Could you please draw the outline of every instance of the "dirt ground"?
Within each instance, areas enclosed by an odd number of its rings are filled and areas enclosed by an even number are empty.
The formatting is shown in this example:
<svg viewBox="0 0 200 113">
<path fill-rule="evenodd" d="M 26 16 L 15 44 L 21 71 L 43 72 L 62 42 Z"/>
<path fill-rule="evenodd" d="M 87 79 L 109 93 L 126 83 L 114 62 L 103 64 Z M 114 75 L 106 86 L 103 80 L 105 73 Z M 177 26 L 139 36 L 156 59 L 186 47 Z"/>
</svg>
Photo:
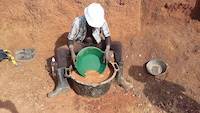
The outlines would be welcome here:
<svg viewBox="0 0 200 113">
<path fill-rule="evenodd" d="M 98 98 L 91 98 L 79 96 L 72 90 L 54 98 L 47 98 L 47 93 L 51 91 L 54 87 L 54 83 L 46 69 L 47 59 L 54 55 L 54 50 L 60 46 L 66 44 L 66 35 L 69 30 L 74 17 L 78 16 L 83 14 L 83 8 L 93 1 L 91 0 L 8 0 L 0 0 L 0 48 L 10 49 L 13 52 L 22 48 L 35 48 L 37 53 L 35 58 L 29 62 L 17 62 L 20 64 L 17 67 L 7 61 L 0 62 L 0 113 L 92 113 L 200 113 L 200 21 L 200 0 L 106 0 L 94 0 L 102 3 L 106 11 L 106 16 L 111 32 L 113 41 L 119 41 L 123 46 L 124 72 L 125 78 L 133 84 L 134 88 L 128 92 L 126 92 L 114 82 L 113 83 L 110 90 L 104 95 Z M 143 67 L 146 62 L 153 58 L 162 58 L 168 65 L 167 71 L 163 76 L 155 78 L 147 74 Z"/>
</svg>

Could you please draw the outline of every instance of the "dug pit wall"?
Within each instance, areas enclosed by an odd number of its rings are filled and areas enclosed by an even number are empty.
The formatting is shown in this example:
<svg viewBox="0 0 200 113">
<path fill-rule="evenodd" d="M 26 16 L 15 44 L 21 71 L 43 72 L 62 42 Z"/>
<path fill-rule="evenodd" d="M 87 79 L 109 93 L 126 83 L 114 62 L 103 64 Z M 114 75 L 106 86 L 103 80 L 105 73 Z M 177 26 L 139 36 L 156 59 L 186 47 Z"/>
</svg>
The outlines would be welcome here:
<svg viewBox="0 0 200 113">
<path fill-rule="evenodd" d="M 1 26 L 0 31 L 0 45 L 5 48 L 15 51 L 18 49 L 31 47 L 35 48 L 38 52 L 53 51 L 54 49 L 56 40 L 63 34 L 70 31 L 70 28 L 74 18 L 77 16 L 83 15 L 84 8 L 89 4 L 93 2 L 97 2 L 101 3 L 105 10 L 106 16 L 107 21 L 111 32 L 112 40 L 124 41 L 128 41 L 128 37 L 134 36 L 140 31 L 141 25 L 140 16 L 141 18 L 141 12 L 140 8 L 141 4 L 141 0 L 124 0 L 122 5 L 119 1 L 113 0 L 86 0 L 82 1 L 78 0 L 42 0 L 44 1 L 37 0 L 31 1 L 33 0 L 11 0 L 9 1 L 0 1 L 0 8 L 1 10 L 0 15 L 1 17 L 0 22 Z M 47 48 L 44 44 L 49 46 Z"/>
</svg>

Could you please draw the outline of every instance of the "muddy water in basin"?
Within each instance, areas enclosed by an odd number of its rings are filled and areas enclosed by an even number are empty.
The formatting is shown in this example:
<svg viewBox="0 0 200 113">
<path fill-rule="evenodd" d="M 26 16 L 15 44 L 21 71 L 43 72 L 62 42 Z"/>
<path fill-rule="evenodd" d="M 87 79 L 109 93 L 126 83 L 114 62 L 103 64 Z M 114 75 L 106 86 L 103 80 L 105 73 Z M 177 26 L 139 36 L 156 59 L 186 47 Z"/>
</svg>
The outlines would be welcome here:
<svg viewBox="0 0 200 113">
<path fill-rule="evenodd" d="M 82 82 L 85 83 L 89 84 L 94 83 L 100 83 L 106 80 L 110 77 L 111 73 L 110 75 L 111 72 L 109 68 L 107 67 L 103 73 L 101 74 L 96 71 L 92 70 L 87 71 L 85 74 L 87 76 L 83 77 L 79 75 L 79 74 L 74 71 L 71 73 L 72 78 L 74 78 L 74 79 Z"/>
</svg>

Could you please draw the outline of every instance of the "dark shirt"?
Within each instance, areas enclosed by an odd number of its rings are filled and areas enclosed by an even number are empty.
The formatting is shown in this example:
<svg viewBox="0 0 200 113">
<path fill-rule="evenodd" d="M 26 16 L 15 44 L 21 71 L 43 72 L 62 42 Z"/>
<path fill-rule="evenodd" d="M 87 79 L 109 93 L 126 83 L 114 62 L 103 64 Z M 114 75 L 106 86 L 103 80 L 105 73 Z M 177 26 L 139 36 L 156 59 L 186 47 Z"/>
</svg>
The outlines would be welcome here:
<svg viewBox="0 0 200 113">
<path fill-rule="evenodd" d="M 87 25 L 86 29 L 87 28 L 86 36 L 84 40 L 82 41 L 85 43 L 93 44 L 97 44 L 97 43 L 92 34 L 92 30 L 93 28 L 88 25 Z"/>
</svg>

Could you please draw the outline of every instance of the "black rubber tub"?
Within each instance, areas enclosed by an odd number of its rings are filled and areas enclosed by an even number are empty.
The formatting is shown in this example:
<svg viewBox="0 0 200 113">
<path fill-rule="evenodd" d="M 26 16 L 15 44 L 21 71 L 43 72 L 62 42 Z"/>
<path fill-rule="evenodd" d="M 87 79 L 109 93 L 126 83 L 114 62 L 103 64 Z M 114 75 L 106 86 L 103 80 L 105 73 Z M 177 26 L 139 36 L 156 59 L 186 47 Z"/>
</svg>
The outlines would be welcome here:
<svg viewBox="0 0 200 113">
<path fill-rule="evenodd" d="M 69 71 L 68 81 L 70 85 L 71 88 L 79 95 L 93 97 L 98 97 L 106 93 L 110 88 L 112 81 L 115 77 L 117 73 L 119 70 L 119 68 L 117 64 L 115 63 L 109 63 L 108 66 L 110 70 L 110 74 L 109 78 L 104 81 L 100 83 L 96 83 L 90 84 L 84 83 L 75 79 L 71 76 L 70 77 L 70 73 Z"/>
</svg>

